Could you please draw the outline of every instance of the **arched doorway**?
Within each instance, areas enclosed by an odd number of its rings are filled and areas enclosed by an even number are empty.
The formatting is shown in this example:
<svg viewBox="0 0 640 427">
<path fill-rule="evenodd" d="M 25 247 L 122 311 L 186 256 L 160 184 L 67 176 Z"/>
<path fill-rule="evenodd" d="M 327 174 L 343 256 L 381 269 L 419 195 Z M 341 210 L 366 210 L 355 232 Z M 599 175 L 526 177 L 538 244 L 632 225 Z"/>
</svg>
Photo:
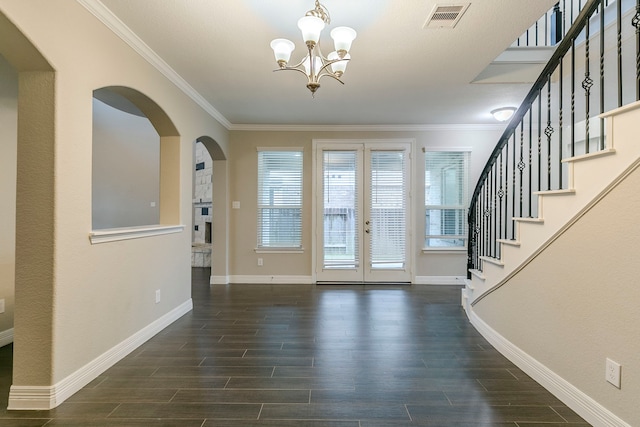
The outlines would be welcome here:
<svg viewBox="0 0 640 427">
<path fill-rule="evenodd" d="M 194 174 L 193 198 L 194 212 L 193 225 L 194 223 L 192 252 L 193 258 L 192 266 L 203 267 L 211 267 L 210 283 L 228 283 L 228 257 L 228 176 L 226 160 L 226 156 L 219 144 L 209 136 L 203 136 L 196 139 L 194 146 L 195 153 L 193 170 Z"/>
</svg>

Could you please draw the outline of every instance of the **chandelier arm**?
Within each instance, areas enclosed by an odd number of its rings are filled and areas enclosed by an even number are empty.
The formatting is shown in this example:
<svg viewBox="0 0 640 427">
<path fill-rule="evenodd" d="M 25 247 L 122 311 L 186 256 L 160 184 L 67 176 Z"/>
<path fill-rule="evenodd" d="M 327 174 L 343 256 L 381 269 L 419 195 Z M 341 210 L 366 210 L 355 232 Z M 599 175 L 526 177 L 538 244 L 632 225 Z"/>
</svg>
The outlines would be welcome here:
<svg viewBox="0 0 640 427">
<path fill-rule="evenodd" d="M 303 70 L 299 68 L 295 68 L 298 66 L 294 67 L 286 67 L 273 70 L 273 72 L 289 70 L 290 71 L 297 71 L 303 74 L 303 75 L 307 76 L 306 72 Z"/>
<path fill-rule="evenodd" d="M 323 57 L 323 62 L 322 60 L 323 65 L 319 71 L 318 70 L 318 74 L 323 71 L 329 66 L 337 62 L 342 61 L 350 61 L 350 59 L 338 59 L 332 60 L 324 59 Z M 333 73 L 329 72 L 327 73 L 331 74 Z"/>
<path fill-rule="evenodd" d="M 339 82 L 343 85 L 344 85 L 344 82 L 334 74 L 332 73 L 325 72 L 325 73 L 318 76 L 317 80 L 318 82 L 321 78 L 326 76 L 331 77 Z"/>
</svg>

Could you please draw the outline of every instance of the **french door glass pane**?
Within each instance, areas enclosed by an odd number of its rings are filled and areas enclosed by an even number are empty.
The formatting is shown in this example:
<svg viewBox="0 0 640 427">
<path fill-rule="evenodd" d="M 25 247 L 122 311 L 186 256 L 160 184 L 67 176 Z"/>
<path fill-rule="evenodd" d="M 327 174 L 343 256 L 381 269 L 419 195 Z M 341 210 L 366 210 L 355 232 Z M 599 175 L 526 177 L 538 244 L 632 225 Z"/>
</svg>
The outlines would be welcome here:
<svg viewBox="0 0 640 427">
<path fill-rule="evenodd" d="M 358 203 L 357 191 L 358 185 L 358 178 L 356 174 L 357 156 L 357 151 L 323 151 L 323 202 L 324 268 L 355 268 L 359 267 L 358 234 L 358 219 L 357 215 Z"/>
<path fill-rule="evenodd" d="M 371 151 L 370 170 L 370 203 L 369 224 L 371 264 L 371 268 L 404 268 L 405 264 L 406 216 L 405 151 Z"/>
</svg>

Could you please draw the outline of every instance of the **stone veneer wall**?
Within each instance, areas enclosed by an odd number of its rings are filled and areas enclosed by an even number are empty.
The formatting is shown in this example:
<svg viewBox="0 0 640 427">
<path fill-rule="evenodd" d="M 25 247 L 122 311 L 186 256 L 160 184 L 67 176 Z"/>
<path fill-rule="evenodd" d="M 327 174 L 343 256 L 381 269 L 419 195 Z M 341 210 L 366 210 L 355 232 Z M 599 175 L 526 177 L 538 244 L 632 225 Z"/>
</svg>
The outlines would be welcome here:
<svg viewBox="0 0 640 427">
<path fill-rule="evenodd" d="M 195 154 L 194 197 L 193 201 L 194 215 L 194 223 L 192 245 L 192 267 L 211 267 L 211 244 L 206 242 L 205 232 L 207 228 L 206 223 L 212 223 L 212 169 L 213 163 L 211 157 L 203 144 L 199 142 L 196 143 Z"/>
</svg>

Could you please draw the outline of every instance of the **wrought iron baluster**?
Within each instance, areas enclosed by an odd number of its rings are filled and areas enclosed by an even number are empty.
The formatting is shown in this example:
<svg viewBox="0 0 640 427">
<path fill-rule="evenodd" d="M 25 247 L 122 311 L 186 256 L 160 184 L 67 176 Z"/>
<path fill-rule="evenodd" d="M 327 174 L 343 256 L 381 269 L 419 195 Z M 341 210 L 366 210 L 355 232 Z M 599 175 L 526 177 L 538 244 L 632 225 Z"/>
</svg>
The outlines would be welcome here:
<svg viewBox="0 0 640 427">
<path fill-rule="evenodd" d="M 526 166 L 523 160 L 523 156 L 524 146 L 523 148 L 524 140 L 524 122 L 523 119 L 520 123 L 520 156 L 518 165 L 519 173 L 519 186 L 520 184 L 519 193 L 519 217 L 524 217 L 523 210 L 523 172 Z"/>
<path fill-rule="evenodd" d="M 616 12 L 617 41 L 617 62 L 618 84 L 618 107 L 621 107 L 623 103 L 623 99 L 622 84 L 623 80 L 622 75 L 622 6 L 621 1 L 616 1 Z"/>
<path fill-rule="evenodd" d="M 508 239 L 508 228 L 509 230 L 508 223 L 509 225 L 508 218 L 508 202 L 510 194 L 509 193 L 509 145 L 508 140 L 505 146 L 505 204 L 504 208 L 505 210 L 504 233 L 505 239 Z"/>
<path fill-rule="evenodd" d="M 515 203 L 516 201 L 516 142 L 516 136 L 514 131 L 513 136 L 513 153 L 512 176 L 512 197 L 511 195 L 512 203 L 512 217 L 515 217 L 516 207 Z M 513 240 L 517 239 L 516 238 L 515 233 L 515 221 L 512 220 L 512 232 Z"/>
<path fill-rule="evenodd" d="M 493 184 L 492 193 L 492 198 L 491 213 L 493 221 L 492 226 L 492 237 L 493 249 L 492 253 L 495 258 L 499 258 L 498 252 L 497 235 L 497 217 L 496 213 L 497 209 L 497 176 L 496 172 L 495 165 L 491 172 Z"/>
<path fill-rule="evenodd" d="M 604 113 L 605 105 L 605 80 L 604 76 L 605 70 L 605 29 L 604 2 L 601 1 L 600 6 L 600 114 Z M 599 150 L 604 150 L 604 118 L 599 118 L 600 125 L 599 146 L 598 144 Z"/>
<path fill-rule="evenodd" d="M 539 19 L 535 24 L 535 42 L 534 46 L 539 46 L 539 29 L 538 31 L 539 25 Z"/>
<path fill-rule="evenodd" d="M 485 228 L 484 233 L 485 237 L 484 239 L 485 243 L 485 247 L 484 254 L 491 256 L 490 224 L 490 204 L 489 185 L 489 181 L 485 183 L 485 197 L 484 226 Z"/>
<path fill-rule="evenodd" d="M 563 189 L 563 162 L 562 164 L 563 156 L 563 81 L 564 77 L 563 70 L 564 57 L 560 59 L 559 66 L 559 85 L 558 90 L 559 94 L 558 96 L 559 100 L 558 111 L 559 124 L 558 145 L 558 164 L 559 166 L 558 189 Z"/>
<path fill-rule="evenodd" d="M 544 132 L 547 137 L 547 189 L 551 191 L 551 174 L 552 170 L 551 147 L 551 140 L 554 130 L 551 124 L 551 75 L 549 75 L 547 83 L 547 125 Z"/>
<path fill-rule="evenodd" d="M 537 113 L 538 119 L 537 127 L 538 129 L 538 142 L 537 146 L 538 150 L 538 188 L 537 186 L 538 191 L 542 191 L 542 184 L 541 180 L 542 174 L 541 169 L 542 171 L 542 139 L 541 141 L 542 133 L 542 124 L 541 101 L 542 93 L 539 89 L 537 97 L 538 115 Z"/>
<path fill-rule="evenodd" d="M 637 0 L 636 13 L 632 19 L 632 24 L 636 29 L 636 100 L 640 100 L 640 0 Z"/>
<path fill-rule="evenodd" d="M 586 34 L 585 39 L 585 77 L 582 83 L 582 87 L 585 91 L 585 154 L 588 154 L 590 150 L 589 144 L 590 138 L 590 125 L 589 121 L 590 117 L 590 91 L 594 81 L 590 77 L 590 62 L 589 58 L 590 48 L 590 27 L 589 22 L 591 21 L 587 19 L 585 27 Z"/>
<path fill-rule="evenodd" d="M 571 54 L 571 144 L 570 157 L 575 157 L 575 73 L 575 39 L 576 38 L 572 39 Z"/>
<path fill-rule="evenodd" d="M 497 193 L 499 200 L 498 223 L 498 238 L 503 240 L 503 210 L 504 206 L 503 205 L 503 201 L 505 194 L 503 186 L 504 182 L 503 171 L 503 156 L 504 150 L 500 153 L 499 160 L 499 179 L 500 185 Z"/>
<path fill-rule="evenodd" d="M 528 137 L 529 145 L 529 153 L 528 164 L 529 162 L 528 175 L 528 215 L 530 219 L 532 216 L 532 204 L 533 190 L 532 183 L 533 179 L 532 172 L 533 174 L 532 153 L 533 148 L 532 133 L 532 112 L 529 108 L 529 133 Z"/>
</svg>

